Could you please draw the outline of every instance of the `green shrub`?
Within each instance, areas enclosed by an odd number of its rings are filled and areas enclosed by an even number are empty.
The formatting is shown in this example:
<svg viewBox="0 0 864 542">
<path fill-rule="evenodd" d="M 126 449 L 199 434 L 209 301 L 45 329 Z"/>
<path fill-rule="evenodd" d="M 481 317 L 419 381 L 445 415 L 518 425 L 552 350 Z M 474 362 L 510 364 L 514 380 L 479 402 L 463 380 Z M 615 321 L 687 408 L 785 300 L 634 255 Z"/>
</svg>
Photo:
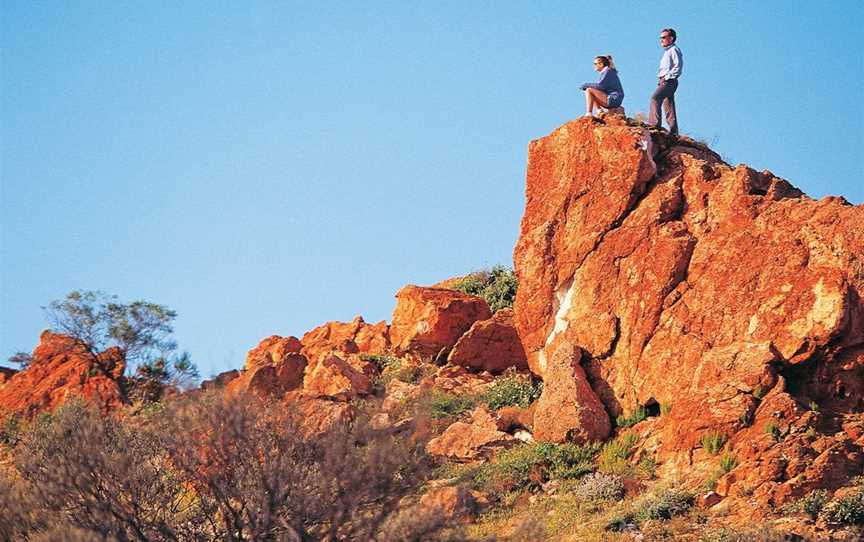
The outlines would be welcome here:
<svg viewBox="0 0 864 542">
<path fill-rule="evenodd" d="M 635 504 L 632 512 L 632 516 L 634 520 L 640 523 L 647 520 L 659 520 L 670 519 L 676 516 L 681 515 L 689 511 L 693 504 L 693 495 L 687 491 L 672 489 L 666 489 L 656 494 L 647 496 Z"/>
<path fill-rule="evenodd" d="M 642 457 L 637 465 L 637 471 L 639 475 L 645 478 L 652 479 L 656 476 L 657 463 L 655 459 L 646 455 Z"/>
<path fill-rule="evenodd" d="M 660 406 L 660 414 L 663 416 L 667 415 L 671 412 L 672 408 L 671 404 L 665 403 L 661 403 Z"/>
<path fill-rule="evenodd" d="M 766 434 L 770 434 L 776 442 L 777 441 L 781 440 L 782 434 L 781 430 L 777 422 L 771 421 L 766 425 L 764 430 Z"/>
<path fill-rule="evenodd" d="M 864 491 L 856 491 L 833 501 L 824 507 L 823 512 L 824 517 L 828 520 L 846 525 L 864 525 Z"/>
<path fill-rule="evenodd" d="M 728 452 L 722 454 L 719 461 L 719 465 L 721 470 L 724 474 L 729 472 L 733 470 L 737 465 L 737 460 L 736 456 Z"/>
<path fill-rule="evenodd" d="M 758 385 L 753 389 L 752 394 L 755 399 L 759 400 L 763 398 L 766 392 L 766 390 L 760 385 Z"/>
<path fill-rule="evenodd" d="M 476 398 L 472 396 L 461 396 L 439 391 L 435 391 L 432 395 L 429 407 L 430 416 L 434 419 L 439 419 L 457 416 L 473 408 L 476 403 Z"/>
<path fill-rule="evenodd" d="M 645 406 L 639 406 L 630 416 L 620 415 L 616 419 L 616 426 L 620 428 L 628 428 L 648 418 L 648 412 Z"/>
<path fill-rule="evenodd" d="M 415 384 L 419 382 L 425 374 L 422 366 L 408 363 L 402 358 L 391 355 L 380 355 L 362 354 L 361 359 L 374 363 L 380 372 L 376 384 L 382 387 L 392 380 L 397 380 L 411 384 Z"/>
<path fill-rule="evenodd" d="M 612 441 L 606 443 L 601 450 L 599 456 L 598 465 L 599 471 L 611 474 L 624 474 L 630 470 L 630 466 L 627 459 L 632 452 L 637 439 L 636 435 L 632 433 L 628 433 Z"/>
<path fill-rule="evenodd" d="M 542 382 L 534 383 L 529 375 L 511 373 L 498 380 L 481 396 L 480 401 L 484 403 L 491 409 L 496 410 L 506 406 L 517 405 L 525 409 L 538 398 L 542 392 Z"/>
<path fill-rule="evenodd" d="M 739 416 L 739 421 L 742 427 L 748 427 L 752 424 L 754 417 L 754 412 L 748 409 Z"/>
<path fill-rule="evenodd" d="M 796 503 L 796 508 L 801 512 L 809 516 L 812 520 L 816 520 L 822 510 L 829 499 L 828 494 L 824 489 L 817 489 L 809 493 Z"/>
<path fill-rule="evenodd" d="M 453 286 L 452 289 L 483 298 L 487 303 L 493 313 L 504 308 L 512 307 L 518 285 L 518 279 L 513 271 L 502 266 L 495 266 L 490 270 L 479 271 L 469 275 Z"/>
<path fill-rule="evenodd" d="M 709 454 L 715 455 L 719 453 L 726 441 L 726 436 L 719 432 L 710 432 L 703 435 L 701 439 L 702 446 Z"/>
<path fill-rule="evenodd" d="M 579 477 L 593 470 L 593 460 L 599 447 L 594 444 L 580 446 L 573 444 L 557 444 L 538 442 L 502 451 L 494 460 L 483 465 L 474 475 L 474 481 L 480 487 L 490 490 L 513 490 L 536 486 L 551 478 L 567 479 Z"/>
</svg>

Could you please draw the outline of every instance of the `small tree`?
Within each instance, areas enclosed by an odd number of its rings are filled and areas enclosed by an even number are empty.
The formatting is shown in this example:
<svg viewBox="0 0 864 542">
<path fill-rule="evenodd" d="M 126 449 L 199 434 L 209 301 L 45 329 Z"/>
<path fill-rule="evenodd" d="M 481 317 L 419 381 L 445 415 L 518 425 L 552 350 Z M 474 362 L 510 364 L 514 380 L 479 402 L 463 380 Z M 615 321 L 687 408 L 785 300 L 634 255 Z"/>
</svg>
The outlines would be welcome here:
<svg viewBox="0 0 864 542">
<path fill-rule="evenodd" d="M 197 369 L 187 353 L 176 354 L 177 344 L 171 337 L 176 312 L 166 306 L 139 300 L 128 304 L 118 303 L 117 297 L 100 291 L 71 291 L 63 300 L 53 301 L 43 309 L 53 331 L 67 335 L 79 341 L 94 355 L 110 347 L 119 347 L 127 363 L 136 369 L 134 375 L 130 380 L 130 390 L 137 400 L 150 401 L 159 399 L 165 386 L 185 387 L 194 383 L 198 376 Z"/>
<path fill-rule="evenodd" d="M 53 301 L 44 309 L 50 324 L 54 330 L 79 340 L 95 353 L 112 346 L 118 346 L 129 363 L 149 360 L 176 349 L 176 343 L 169 338 L 173 331 L 172 323 L 176 316 L 176 312 L 162 305 L 137 300 L 129 304 L 116 303 L 117 297 L 100 291 L 74 291 L 69 293 L 64 300 Z"/>
<path fill-rule="evenodd" d="M 32 356 L 26 352 L 20 351 L 10 357 L 8 360 L 9 363 L 18 365 L 21 369 L 25 369 L 29 366 L 32 361 Z"/>
</svg>

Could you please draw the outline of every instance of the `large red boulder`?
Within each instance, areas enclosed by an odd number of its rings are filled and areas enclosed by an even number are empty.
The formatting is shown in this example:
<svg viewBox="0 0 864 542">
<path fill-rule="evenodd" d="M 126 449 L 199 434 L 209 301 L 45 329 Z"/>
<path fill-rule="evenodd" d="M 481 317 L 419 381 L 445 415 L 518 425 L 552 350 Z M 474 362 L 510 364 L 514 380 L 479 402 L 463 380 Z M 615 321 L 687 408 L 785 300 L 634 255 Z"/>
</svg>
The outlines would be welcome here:
<svg viewBox="0 0 864 542">
<path fill-rule="evenodd" d="M 450 349 L 456 342 L 476 321 L 491 318 L 491 313 L 487 303 L 481 298 L 449 289 L 421 287 L 409 285 L 404 287 L 396 294 L 397 305 L 394 311 L 390 328 L 390 341 L 394 350 L 399 354 L 411 353 L 429 357 L 436 356 L 446 349 Z"/>
<path fill-rule="evenodd" d="M 250 392 L 262 398 L 269 397 L 280 397 L 287 392 L 301 387 L 307 362 L 306 358 L 300 353 L 302 345 L 296 337 L 283 337 L 274 335 L 264 339 L 254 348 L 248 352 L 244 369 L 239 376 L 232 376 L 226 379 L 226 392 L 231 395 L 243 392 Z"/>
<path fill-rule="evenodd" d="M 302 338 L 302 352 L 313 365 L 321 358 L 334 354 L 351 354 L 360 353 L 381 355 L 389 349 L 389 340 L 388 327 L 385 321 L 374 324 L 367 324 L 360 315 L 350 322 L 327 322 L 304 334 Z"/>
<path fill-rule="evenodd" d="M 346 401 L 372 393 L 373 389 L 373 371 L 371 363 L 365 362 L 354 356 L 343 359 L 333 354 L 307 367 L 303 385 L 304 392 L 313 396 L 326 397 L 336 400 Z"/>
<path fill-rule="evenodd" d="M 611 422 L 603 405 L 592 388 L 580 363 L 583 352 L 571 344 L 562 342 L 550 357 L 547 363 L 543 392 L 536 405 L 533 420 L 534 437 L 540 440 L 559 442 L 567 440 L 578 443 L 601 441 L 607 438 L 611 431 Z"/>
<path fill-rule="evenodd" d="M 477 321 L 469 329 L 456 343 L 449 355 L 448 361 L 453 364 L 467 367 L 477 370 L 484 370 L 497 374 L 504 372 L 507 368 L 527 369 L 527 359 L 524 350 L 513 322 L 513 309 L 503 309 L 498 311 L 489 319 Z"/>
<path fill-rule="evenodd" d="M 79 398 L 91 403 L 106 413 L 121 407 L 127 401 L 119 383 L 125 369 L 125 361 L 119 349 L 112 348 L 100 353 L 94 353 L 81 342 L 67 336 L 46 331 L 41 334 L 39 345 L 32 352 L 32 360 L 27 368 L 14 374 L 4 383 L 0 384 L 0 415 L 13 414 L 32 416 L 44 411 L 52 411 L 67 400 Z"/>
<path fill-rule="evenodd" d="M 552 386 L 552 358 L 559 344 L 567 343 L 584 351 L 581 363 L 590 386 L 610 415 L 629 414 L 641 406 L 671 409 L 661 426 L 660 458 L 670 460 L 677 450 L 685 459 L 705 432 L 718 431 L 738 439 L 766 392 L 788 380 L 788 394 L 793 404 L 817 404 L 835 420 L 819 427 L 832 427 L 864 406 L 864 208 L 834 197 L 813 200 L 770 172 L 730 166 L 703 145 L 684 139 L 676 141 L 625 122 L 579 119 L 530 144 L 525 209 L 514 257 L 519 282 L 514 317 L 532 370 Z M 535 430 L 571 400 L 561 393 L 556 401 L 546 393 L 535 413 Z M 788 408 L 789 425 L 805 414 Z"/>
</svg>

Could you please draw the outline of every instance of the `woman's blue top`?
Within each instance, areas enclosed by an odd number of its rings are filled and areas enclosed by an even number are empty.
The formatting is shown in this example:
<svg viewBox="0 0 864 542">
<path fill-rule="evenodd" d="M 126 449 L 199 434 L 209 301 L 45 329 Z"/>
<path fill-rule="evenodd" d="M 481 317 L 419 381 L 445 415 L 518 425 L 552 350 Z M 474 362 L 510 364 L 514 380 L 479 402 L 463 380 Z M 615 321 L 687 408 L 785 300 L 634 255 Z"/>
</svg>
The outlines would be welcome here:
<svg viewBox="0 0 864 542">
<path fill-rule="evenodd" d="M 622 86 L 616 70 L 612 68 L 606 67 L 601 72 L 600 80 L 596 84 L 586 83 L 581 86 L 582 91 L 588 88 L 594 88 L 602 91 L 608 95 L 612 95 L 614 93 L 622 98 L 624 95 L 623 87 Z"/>
</svg>

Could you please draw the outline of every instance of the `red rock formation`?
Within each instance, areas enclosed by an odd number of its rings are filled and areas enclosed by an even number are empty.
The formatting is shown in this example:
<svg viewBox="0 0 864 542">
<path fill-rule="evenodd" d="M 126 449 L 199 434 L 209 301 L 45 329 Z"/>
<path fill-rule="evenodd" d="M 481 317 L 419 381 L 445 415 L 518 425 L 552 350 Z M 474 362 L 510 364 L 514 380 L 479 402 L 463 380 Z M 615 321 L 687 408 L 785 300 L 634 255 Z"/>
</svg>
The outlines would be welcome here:
<svg viewBox="0 0 864 542">
<path fill-rule="evenodd" d="M 611 432 L 611 423 L 603 405 L 594 393 L 580 364 L 582 352 L 568 343 L 561 343 L 551 355 L 546 367 L 544 389 L 535 409 L 533 420 L 534 435 L 536 439 L 558 442 L 566 440 L 581 443 L 605 440 Z"/>
<path fill-rule="evenodd" d="M 527 369 L 527 360 L 525 352 L 513 323 L 513 309 L 503 309 L 496 312 L 492 318 L 475 322 L 467 332 L 457 341 L 448 357 L 448 362 L 478 370 L 484 370 L 497 374 L 504 372 L 507 368 L 514 367 L 520 369 Z"/>
<path fill-rule="evenodd" d="M 799 407 L 813 401 L 837 417 L 863 408 L 864 398 L 864 208 L 830 197 L 816 202 L 769 172 L 757 172 L 744 166 L 731 167 L 704 146 L 686 141 L 675 143 L 619 120 L 579 119 L 530 144 L 525 213 L 514 257 L 519 286 L 515 307 L 516 323 L 534 373 L 546 376 L 556 344 L 569 343 L 585 351 L 582 363 L 592 388 L 611 415 L 628 414 L 640 405 L 672 407 L 661 425 L 661 456 L 692 449 L 708 430 L 734 435 L 760 405 L 760 396 L 786 379 L 790 384 L 784 392 Z M 553 401 L 546 391 L 534 419 L 559 415 L 565 397 Z M 800 409 L 780 408 L 786 425 L 801 419 Z"/>
<path fill-rule="evenodd" d="M 311 395 L 327 397 L 337 400 L 347 401 L 362 395 L 367 395 L 371 393 L 373 388 L 372 376 L 370 372 L 371 364 L 365 363 L 355 357 L 345 360 L 335 355 L 331 355 L 307 367 L 303 385 L 304 392 Z"/>
<path fill-rule="evenodd" d="M 404 287 L 396 294 L 397 304 L 393 314 L 390 330 L 390 341 L 397 354 L 411 353 L 432 357 L 436 356 L 444 349 L 450 349 L 456 342 L 476 321 L 491 318 L 491 313 L 487 304 L 482 298 L 447 289 L 421 287 L 410 285 Z"/>
<path fill-rule="evenodd" d="M 321 358 L 334 354 L 352 354 L 356 353 L 383 354 L 389 349 L 389 342 L 388 327 L 385 321 L 374 324 L 368 324 L 358 315 L 350 322 L 329 322 L 317 327 L 303 335 L 302 342 L 303 347 L 302 352 L 312 364 L 316 362 Z"/>
<path fill-rule="evenodd" d="M 202 382 L 200 388 L 203 390 L 210 390 L 223 389 L 232 381 L 236 379 L 240 376 L 240 371 L 234 369 L 222 372 L 212 378 Z"/>
<path fill-rule="evenodd" d="M 476 515 L 489 505 L 489 500 L 487 495 L 463 485 L 456 486 L 444 486 L 431 489 L 421 497 L 416 507 L 412 512 L 419 518 L 434 515 L 449 521 L 457 520 L 462 521 L 472 520 Z"/>
<path fill-rule="evenodd" d="M 241 392 L 251 392 L 261 397 L 280 397 L 289 391 L 299 388 L 303 382 L 304 370 L 307 364 L 306 358 L 300 353 L 302 345 L 296 337 L 282 337 L 274 335 L 266 338 L 248 353 L 244 370 L 235 378 L 231 378 L 226 384 L 226 392 L 231 395 Z"/>
<path fill-rule="evenodd" d="M 44 411 L 51 411 L 69 399 L 80 398 L 92 403 L 106 413 L 124 405 L 125 398 L 118 381 L 122 376 L 126 364 L 119 349 L 113 348 L 95 355 L 81 343 L 67 336 L 46 331 L 41 334 L 39 345 L 32 352 L 32 361 L 26 369 L 16 373 L 7 381 L 0 386 L 0 416 L 11 413 L 32 416 Z"/>
<path fill-rule="evenodd" d="M 6 367 L 0 367 L 0 385 L 1 385 L 8 380 L 15 374 L 18 372 L 20 372 L 15 369 Z"/>
</svg>

